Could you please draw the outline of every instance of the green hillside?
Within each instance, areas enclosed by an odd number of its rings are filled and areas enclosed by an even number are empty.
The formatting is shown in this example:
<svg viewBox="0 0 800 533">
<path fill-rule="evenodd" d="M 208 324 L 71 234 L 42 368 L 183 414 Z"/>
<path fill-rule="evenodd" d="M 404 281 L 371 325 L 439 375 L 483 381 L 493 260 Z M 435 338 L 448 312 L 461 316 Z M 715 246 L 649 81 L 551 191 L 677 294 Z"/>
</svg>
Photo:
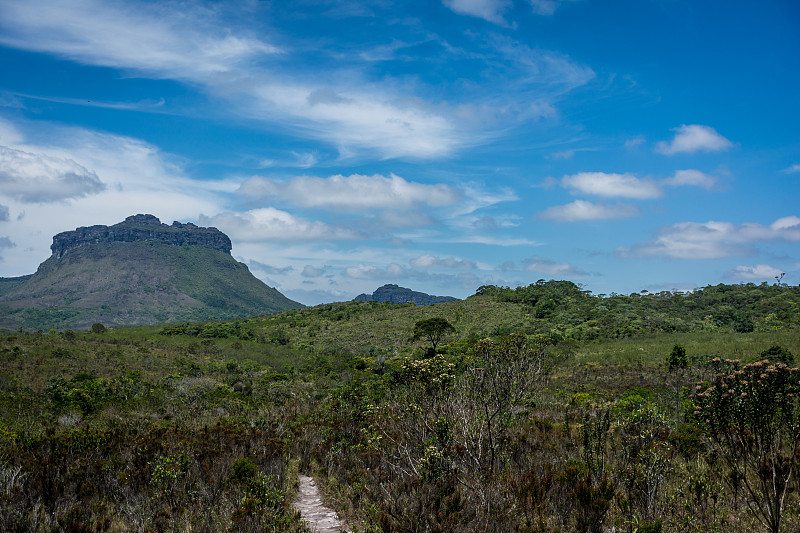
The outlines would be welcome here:
<svg viewBox="0 0 800 533">
<path fill-rule="evenodd" d="M 10 329 L 21 327 L 28 329 L 86 329 L 96 322 L 112 325 L 150 324 L 176 321 L 236 318 L 272 313 L 301 306 L 285 297 L 253 276 L 245 266 L 226 253 L 205 247 L 190 245 L 177 246 L 156 242 L 105 242 L 81 246 L 58 259 L 54 256 L 45 261 L 34 275 L 0 297 L 0 326 Z"/>
</svg>

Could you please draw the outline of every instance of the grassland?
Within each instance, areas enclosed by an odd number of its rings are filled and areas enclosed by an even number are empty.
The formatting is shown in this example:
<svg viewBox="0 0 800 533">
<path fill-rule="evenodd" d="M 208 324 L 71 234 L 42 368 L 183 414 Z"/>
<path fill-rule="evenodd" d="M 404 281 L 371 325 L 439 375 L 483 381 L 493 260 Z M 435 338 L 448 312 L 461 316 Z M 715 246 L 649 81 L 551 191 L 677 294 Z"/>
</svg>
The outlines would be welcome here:
<svg viewBox="0 0 800 533">
<path fill-rule="evenodd" d="M 786 303 L 782 311 L 752 298 L 747 317 L 753 330 L 735 331 L 742 322 L 718 300 L 710 307 L 677 313 L 666 305 L 685 309 L 688 302 L 654 298 L 659 316 L 637 296 L 571 301 L 553 298 L 518 301 L 487 290 L 467 300 L 427 306 L 351 302 L 230 321 L 115 328 L 104 331 L 3 332 L 0 341 L 0 531 L 303 531 L 302 525 L 289 506 L 299 470 L 320 480 L 328 502 L 362 531 L 732 531 L 766 529 L 747 504 L 754 501 L 721 458 L 722 451 L 692 414 L 694 384 L 715 380 L 715 358 L 757 362 L 774 345 L 800 355 L 800 330 L 793 309 L 795 288 L 735 287 Z M 433 317 L 446 318 L 455 328 L 434 356 L 423 341 L 409 340 L 415 323 Z M 779 531 L 796 531 L 800 525 L 800 475 L 791 475 Z M 676 344 L 685 348 L 689 367 L 670 373 L 666 360 Z M 599 305 L 620 320 L 590 318 Z M 620 328 L 629 319 L 644 324 L 633 335 Z"/>
</svg>

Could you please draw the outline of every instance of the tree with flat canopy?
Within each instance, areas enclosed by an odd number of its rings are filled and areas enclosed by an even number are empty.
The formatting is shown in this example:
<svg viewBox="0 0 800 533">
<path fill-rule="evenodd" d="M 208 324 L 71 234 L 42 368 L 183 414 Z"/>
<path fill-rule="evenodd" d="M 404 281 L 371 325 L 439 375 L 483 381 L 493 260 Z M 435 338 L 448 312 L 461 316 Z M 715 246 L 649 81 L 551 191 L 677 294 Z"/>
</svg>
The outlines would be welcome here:
<svg viewBox="0 0 800 533">
<path fill-rule="evenodd" d="M 431 347 L 430 352 L 435 354 L 437 347 L 445 335 L 449 332 L 455 332 L 455 328 L 446 320 L 439 317 L 417 321 L 414 327 L 411 340 L 416 341 L 421 339 L 425 339 L 431 343 Z"/>
</svg>

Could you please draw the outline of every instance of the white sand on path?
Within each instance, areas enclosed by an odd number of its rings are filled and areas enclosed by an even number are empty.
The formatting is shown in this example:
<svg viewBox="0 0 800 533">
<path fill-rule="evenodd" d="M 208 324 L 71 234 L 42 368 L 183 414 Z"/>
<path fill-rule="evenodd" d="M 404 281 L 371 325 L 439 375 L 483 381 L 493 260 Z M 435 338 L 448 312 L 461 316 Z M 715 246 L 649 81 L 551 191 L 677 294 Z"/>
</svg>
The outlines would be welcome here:
<svg viewBox="0 0 800 533">
<path fill-rule="evenodd" d="M 321 500 L 319 491 L 313 478 L 304 475 L 300 475 L 297 499 L 294 503 L 294 508 L 301 513 L 302 519 L 307 522 L 310 529 L 313 533 L 338 533 L 344 530 L 336 512 L 324 506 Z"/>
</svg>

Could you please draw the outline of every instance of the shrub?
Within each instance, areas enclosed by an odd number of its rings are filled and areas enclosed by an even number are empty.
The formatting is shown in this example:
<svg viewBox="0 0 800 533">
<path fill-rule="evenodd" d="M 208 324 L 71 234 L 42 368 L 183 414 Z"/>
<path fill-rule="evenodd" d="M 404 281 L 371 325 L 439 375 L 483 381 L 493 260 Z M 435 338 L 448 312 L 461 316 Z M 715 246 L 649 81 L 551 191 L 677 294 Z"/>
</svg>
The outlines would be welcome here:
<svg viewBox="0 0 800 533">
<path fill-rule="evenodd" d="M 747 505 L 761 523 L 774 533 L 779 531 L 789 484 L 798 467 L 800 438 L 800 369 L 790 368 L 782 362 L 772 363 L 766 360 L 746 365 L 739 370 L 739 361 L 715 358 L 712 362 L 718 371 L 712 385 L 697 388 L 695 415 L 708 438 L 712 441 L 729 472 L 727 479 L 738 487 L 743 485 L 748 494 Z"/>
</svg>

